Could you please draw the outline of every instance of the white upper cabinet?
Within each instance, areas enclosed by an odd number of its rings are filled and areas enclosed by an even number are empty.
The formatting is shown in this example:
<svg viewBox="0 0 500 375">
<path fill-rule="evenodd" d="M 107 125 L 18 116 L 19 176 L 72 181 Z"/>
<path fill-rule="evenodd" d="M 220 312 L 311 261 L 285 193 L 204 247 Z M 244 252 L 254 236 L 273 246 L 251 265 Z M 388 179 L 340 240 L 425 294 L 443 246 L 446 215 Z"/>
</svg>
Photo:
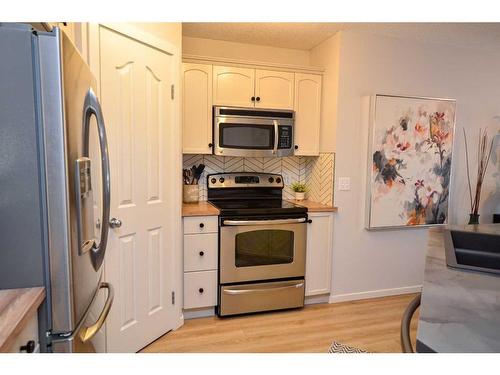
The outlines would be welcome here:
<svg viewBox="0 0 500 375">
<path fill-rule="evenodd" d="M 254 103 L 255 97 L 254 93 L 255 85 L 255 69 L 221 66 L 213 66 L 213 104 L 221 106 L 254 107 Z"/>
<path fill-rule="evenodd" d="M 285 72 L 265 70 L 255 70 L 255 107 L 258 108 L 283 109 L 293 110 L 294 102 L 294 73 L 289 72 Z"/>
<path fill-rule="evenodd" d="M 318 74 L 269 70 L 229 66 L 222 66 L 206 64 L 183 63 L 183 154 L 212 154 L 212 106 L 226 106 L 291 110 L 295 110 L 295 155 L 308 156 L 319 156 L 321 93 L 322 77 Z"/>
<path fill-rule="evenodd" d="M 194 64 L 184 63 L 182 68 L 183 92 L 182 108 L 183 128 L 183 153 L 188 154 L 211 154 L 212 132 L 212 65 Z"/>
<path fill-rule="evenodd" d="M 321 98 L 321 76 L 315 74 L 295 73 L 295 92 L 294 99 L 295 121 L 295 155 L 312 156 L 319 155 L 320 120 Z"/>
</svg>

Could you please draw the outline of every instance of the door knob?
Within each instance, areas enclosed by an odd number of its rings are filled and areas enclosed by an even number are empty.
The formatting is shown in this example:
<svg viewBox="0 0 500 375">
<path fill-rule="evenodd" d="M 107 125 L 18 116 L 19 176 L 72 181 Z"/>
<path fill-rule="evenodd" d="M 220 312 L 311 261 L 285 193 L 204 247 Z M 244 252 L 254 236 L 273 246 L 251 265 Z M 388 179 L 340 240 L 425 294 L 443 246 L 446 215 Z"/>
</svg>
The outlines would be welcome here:
<svg viewBox="0 0 500 375">
<path fill-rule="evenodd" d="M 109 222 L 109 226 L 112 228 L 120 228 L 122 224 L 122 222 L 121 220 L 116 218 L 111 218 Z"/>
</svg>

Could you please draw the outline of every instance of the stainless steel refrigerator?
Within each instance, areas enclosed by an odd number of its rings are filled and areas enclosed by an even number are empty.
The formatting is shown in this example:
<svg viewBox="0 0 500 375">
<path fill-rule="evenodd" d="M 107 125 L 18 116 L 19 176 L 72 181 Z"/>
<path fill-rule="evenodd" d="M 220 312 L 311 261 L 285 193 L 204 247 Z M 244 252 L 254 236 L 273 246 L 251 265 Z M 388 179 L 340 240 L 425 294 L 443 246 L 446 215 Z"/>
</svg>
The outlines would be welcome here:
<svg viewBox="0 0 500 375">
<path fill-rule="evenodd" d="M 23 24 L 0 24 L 0 158 L 0 289 L 42 286 L 46 288 L 47 297 L 39 312 L 40 348 L 42 352 L 86 352 L 95 350 L 92 341 L 102 328 L 113 302 L 113 287 L 102 281 L 103 262 L 105 257 L 109 222 L 110 192 L 110 176 L 105 124 L 96 92 L 96 82 L 84 60 L 67 36 L 57 28 L 50 32 L 38 32 Z M 102 301 L 102 307 L 95 313 L 97 301 Z M 90 152 L 94 143 L 98 146 L 96 153 Z"/>
</svg>

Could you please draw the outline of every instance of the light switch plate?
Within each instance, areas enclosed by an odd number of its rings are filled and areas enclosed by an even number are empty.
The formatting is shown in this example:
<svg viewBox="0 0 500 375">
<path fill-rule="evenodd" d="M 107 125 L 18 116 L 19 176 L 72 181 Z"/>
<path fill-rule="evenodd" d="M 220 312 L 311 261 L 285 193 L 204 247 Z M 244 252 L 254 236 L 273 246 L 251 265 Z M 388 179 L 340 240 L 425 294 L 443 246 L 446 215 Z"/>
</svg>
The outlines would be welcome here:
<svg viewBox="0 0 500 375">
<path fill-rule="evenodd" d="M 350 177 L 339 177 L 338 181 L 339 185 L 338 190 L 341 191 L 348 191 L 351 189 L 350 184 Z"/>
</svg>

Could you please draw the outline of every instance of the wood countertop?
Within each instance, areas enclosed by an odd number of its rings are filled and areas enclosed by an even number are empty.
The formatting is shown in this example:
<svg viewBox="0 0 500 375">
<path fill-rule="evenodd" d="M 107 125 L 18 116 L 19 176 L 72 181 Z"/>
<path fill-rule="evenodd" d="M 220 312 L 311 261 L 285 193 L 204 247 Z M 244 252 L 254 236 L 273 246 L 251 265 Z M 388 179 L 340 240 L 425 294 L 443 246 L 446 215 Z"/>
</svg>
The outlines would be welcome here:
<svg viewBox="0 0 500 375">
<path fill-rule="evenodd" d="M 203 216 L 218 216 L 220 212 L 215 206 L 206 201 L 200 201 L 196 203 L 182 203 L 182 217 Z M 308 212 L 337 212 L 339 208 L 332 206 L 326 205 L 310 200 L 306 199 L 301 201 L 293 200 L 286 200 L 289 202 L 301 206 L 308 208 Z"/>
<path fill-rule="evenodd" d="M 31 288 L 0 290 L 0 352 L 7 352 L 12 344 L 36 312 L 38 308 L 45 298 L 45 289 L 42 287 Z"/>
<path fill-rule="evenodd" d="M 200 201 L 196 203 L 182 203 L 182 217 L 201 216 L 218 216 L 220 212 L 215 206 L 206 201 Z"/>
<path fill-rule="evenodd" d="M 293 200 L 287 200 L 288 202 L 301 206 L 308 208 L 308 212 L 337 212 L 339 208 L 332 206 L 326 205 L 310 200 L 306 199 L 301 201 Z"/>
</svg>

